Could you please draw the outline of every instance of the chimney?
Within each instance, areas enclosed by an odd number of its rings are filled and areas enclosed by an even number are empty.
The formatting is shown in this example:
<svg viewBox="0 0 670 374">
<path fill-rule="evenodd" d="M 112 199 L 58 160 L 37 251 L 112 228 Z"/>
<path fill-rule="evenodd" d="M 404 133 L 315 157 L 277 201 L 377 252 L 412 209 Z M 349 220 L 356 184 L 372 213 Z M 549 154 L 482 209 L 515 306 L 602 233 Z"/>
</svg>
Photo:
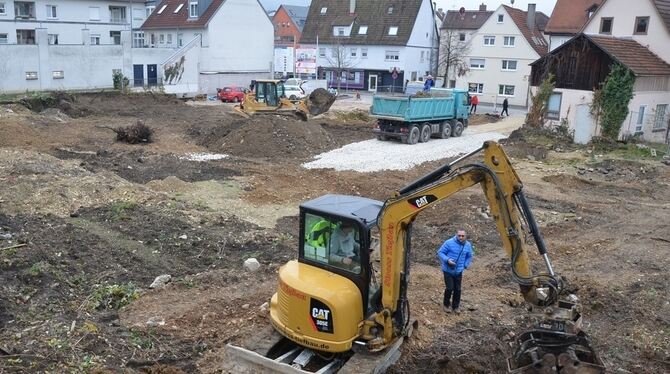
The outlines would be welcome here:
<svg viewBox="0 0 670 374">
<path fill-rule="evenodd" d="M 356 5 L 356 0 L 350 0 L 350 14 L 351 14 L 355 13 Z"/>
<path fill-rule="evenodd" d="M 483 4 L 480 4 L 479 9 L 480 12 L 483 12 L 487 10 L 487 5 L 485 3 L 481 3 Z"/>
<path fill-rule="evenodd" d="M 536 4 L 534 4 L 530 3 L 529 5 L 528 3 L 527 20 L 527 25 L 530 30 L 534 30 L 536 22 Z"/>
</svg>

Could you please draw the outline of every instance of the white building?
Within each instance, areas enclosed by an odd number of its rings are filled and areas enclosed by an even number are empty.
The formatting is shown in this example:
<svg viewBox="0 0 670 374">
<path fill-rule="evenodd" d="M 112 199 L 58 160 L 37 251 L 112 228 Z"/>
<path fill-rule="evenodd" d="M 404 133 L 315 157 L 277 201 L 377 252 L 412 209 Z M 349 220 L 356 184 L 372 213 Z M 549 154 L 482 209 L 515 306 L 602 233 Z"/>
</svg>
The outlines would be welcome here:
<svg viewBox="0 0 670 374">
<path fill-rule="evenodd" d="M 628 106 L 629 114 L 621 126 L 620 137 L 637 135 L 648 141 L 669 142 L 670 81 L 670 0 L 642 0 L 637 2 L 635 8 L 631 8 L 626 0 L 606 0 L 595 12 L 583 28 L 583 32 L 554 50 L 544 58 L 533 63 L 533 84 L 538 85 L 543 77 L 550 72 L 556 76 L 556 90 L 549 103 L 549 124 L 565 123 L 573 131 L 576 142 L 585 143 L 600 132 L 598 121 L 591 117 L 589 109 L 593 96 L 593 89 L 599 87 L 605 80 L 612 62 L 617 62 L 628 68 L 635 76 L 633 91 L 634 95 Z"/>
<path fill-rule="evenodd" d="M 375 91 L 402 91 L 406 80 L 416 80 L 436 71 L 438 35 L 433 6 L 431 0 L 414 0 L 400 1 L 386 0 L 372 1 L 312 0 L 301 38 L 301 48 L 310 47 L 316 49 L 318 72 L 319 78 L 328 80 L 330 86 L 343 88 Z"/>
<path fill-rule="evenodd" d="M 470 34 L 468 42 L 470 46 L 470 52 L 467 59 L 469 64 L 467 73 L 456 78 L 456 87 L 468 87 L 471 94 L 480 96 L 480 103 L 495 103 L 500 105 L 506 97 L 510 105 L 527 107 L 529 99 L 529 80 L 531 69 L 529 65 L 547 52 L 548 45 L 543 35 L 542 31 L 548 20 L 547 16 L 535 10 L 535 4 L 529 4 L 528 11 L 524 11 L 504 5 L 499 6 L 488 18 L 476 32 Z"/>
<path fill-rule="evenodd" d="M 549 20 L 544 31 L 549 44 L 549 51 L 552 51 L 576 35 L 580 33 L 587 21 L 592 17 L 596 10 L 603 0 L 557 0 Z"/>
</svg>

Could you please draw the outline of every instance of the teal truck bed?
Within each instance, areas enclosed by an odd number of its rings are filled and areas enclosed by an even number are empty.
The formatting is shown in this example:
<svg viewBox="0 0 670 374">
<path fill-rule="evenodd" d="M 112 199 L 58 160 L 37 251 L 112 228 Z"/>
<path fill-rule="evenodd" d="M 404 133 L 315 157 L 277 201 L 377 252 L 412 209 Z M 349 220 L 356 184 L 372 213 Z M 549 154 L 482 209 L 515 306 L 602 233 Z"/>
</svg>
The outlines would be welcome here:
<svg viewBox="0 0 670 374">
<path fill-rule="evenodd" d="M 433 134 L 446 139 L 451 136 L 460 136 L 467 123 L 469 111 L 469 95 L 467 91 L 455 89 L 433 89 L 427 97 L 394 97 L 374 96 L 370 113 L 372 117 L 378 119 L 374 129 L 379 140 L 386 140 L 390 138 L 398 138 L 404 142 L 410 144 L 428 141 Z"/>
</svg>

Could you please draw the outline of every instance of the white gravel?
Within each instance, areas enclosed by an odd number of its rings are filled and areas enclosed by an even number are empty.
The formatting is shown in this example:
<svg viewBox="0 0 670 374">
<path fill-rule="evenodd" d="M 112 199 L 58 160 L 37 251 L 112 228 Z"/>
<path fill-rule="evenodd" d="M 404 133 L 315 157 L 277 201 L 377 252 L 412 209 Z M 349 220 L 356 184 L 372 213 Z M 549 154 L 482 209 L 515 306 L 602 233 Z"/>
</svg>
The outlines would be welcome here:
<svg viewBox="0 0 670 374">
<path fill-rule="evenodd" d="M 179 158 L 181 159 L 185 159 L 191 161 L 205 162 L 206 161 L 220 160 L 229 157 L 228 155 L 224 154 L 220 154 L 198 153 L 193 153 Z"/>
<path fill-rule="evenodd" d="M 474 150 L 482 146 L 483 142 L 489 140 L 499 140 L 507 136 L 497 132 L 489 132 L 473 134 L 467 129 L 461 137 L 445 139 L 432 139 L 425 143 L 418 143 L 414 145 L 403 144 L 398 141 L 379 141 L 375 139 L 349 144 L 341 148 L 315 156 L 315 160 L 302 165 L 307 169 L 330 168 L 340 171 L 347 170 L 362 172 L 372 172 L 384 170 L 406 170 L 425 162 L 454 157 Z"/>
</svg>

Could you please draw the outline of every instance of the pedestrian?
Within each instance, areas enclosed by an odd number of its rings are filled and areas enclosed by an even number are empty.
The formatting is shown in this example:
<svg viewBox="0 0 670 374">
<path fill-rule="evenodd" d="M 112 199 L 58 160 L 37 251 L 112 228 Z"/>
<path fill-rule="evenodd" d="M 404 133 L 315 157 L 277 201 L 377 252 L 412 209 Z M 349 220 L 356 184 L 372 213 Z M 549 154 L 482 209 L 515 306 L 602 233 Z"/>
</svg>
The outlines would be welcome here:
<svg viewBox="0 0 670 374">
<path fill-rule="evenodd" d="M 502 108 L 501 116 L 502 118 L 503 113 L 506 114 L 507 117 L 509 117 L 508 109 L 509 103 L 508 105 L 508 100 L 509 99 L 505 98 L 502 104 L 503 110 Z"/>
<path fill-rule="evenodd" d="M 432 75 L 428 75 L 424 83 L 423 91 L 429 91 L 434 85 L 434 81 Z"/>
<path fill-rule="evenodd" d="M 462 275 L 463 271 L 469 267 L 472 261 L 474 255 L 471 242 L 466 239 L 466 234 L 465 230 L 460 229 L 455 236 L 445 241 L 439 249 L 437 253 L 441 263 L 441 268 L 444 277 L 445 287 L 443 302 L 443 308 L 446 313 L 453 312 L 460 315 L 460 308 Z"/>
<path fill-rule="evenodd" d="M 479 104 L 479 100 L 477 95 L 473 95 L 471 99 L 471 107 L 470 114 L 476 113 L 478 102 Z"/>
</svg>

